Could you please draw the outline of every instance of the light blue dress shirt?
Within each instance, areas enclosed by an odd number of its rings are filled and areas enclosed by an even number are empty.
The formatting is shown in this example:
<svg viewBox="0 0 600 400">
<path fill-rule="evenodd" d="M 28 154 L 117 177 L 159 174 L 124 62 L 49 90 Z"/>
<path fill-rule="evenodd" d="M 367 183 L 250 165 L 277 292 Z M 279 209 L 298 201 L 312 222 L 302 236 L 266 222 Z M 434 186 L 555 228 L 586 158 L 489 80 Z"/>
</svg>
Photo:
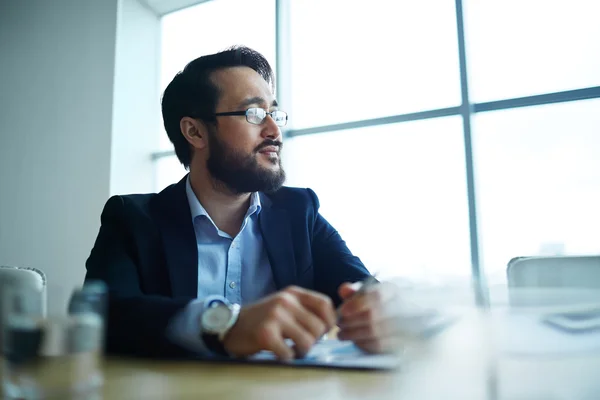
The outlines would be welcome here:
<svg viewBox="0 0 600 400">
<path fill-rule="evenodd" d="M 231 302 L 243 305 L 252 303 L 276 291 L 271 268 L 263 243 L 258 220 L 258 216 L 261 210 L 260 198 L 257 192 L 251 194 L 250 204 L 238 234 L 234 238 L 218 228 L 199 201 L 193 191 L 188 177 L 186 184 L 186 193 L 192 216 L 198 251 L 198 281 L 197 300 L 190 302 L 183 311 L 174 318 L 168 332 L 172 339 L 193 350 L 200 352 L 208 351 L 201 339 L 199 322 L 206 302 L 216 298 L 224 298 Z"/>
</svg>

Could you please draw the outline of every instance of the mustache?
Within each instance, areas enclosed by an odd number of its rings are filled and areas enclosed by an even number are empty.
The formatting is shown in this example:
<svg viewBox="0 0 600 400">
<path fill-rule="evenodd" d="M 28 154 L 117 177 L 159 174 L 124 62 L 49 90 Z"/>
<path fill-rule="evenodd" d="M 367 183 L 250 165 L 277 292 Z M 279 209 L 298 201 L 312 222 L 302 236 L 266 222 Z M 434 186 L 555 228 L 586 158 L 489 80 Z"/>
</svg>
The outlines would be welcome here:
<svg viewBox="0 0 600 400">
<path fill-rule="evenodd" d="M 255 152 L 258 152 L 267 147 L 272 146 L 276 146 L 278 147 L 278 151 L 280 151 L 283 145 L 284 144 L 280 141 L 272 140 L 268 139 L 255 148 Z"/>
</svg>

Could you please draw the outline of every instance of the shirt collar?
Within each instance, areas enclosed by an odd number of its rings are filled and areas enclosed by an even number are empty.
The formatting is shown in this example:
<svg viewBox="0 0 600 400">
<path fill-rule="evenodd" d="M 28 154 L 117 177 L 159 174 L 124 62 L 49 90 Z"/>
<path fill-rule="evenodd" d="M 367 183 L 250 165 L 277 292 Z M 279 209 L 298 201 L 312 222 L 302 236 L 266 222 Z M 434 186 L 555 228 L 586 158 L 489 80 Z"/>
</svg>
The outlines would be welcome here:
<svg viewBox="0 0 600 400">
<path fill-rule="evenodd" d="M 250 200 L 250 204 L 246 216 L 249 216 L 255 213 L 258 215 L 260 213 L 261 209 L 260 197 L 258 193 L 259 192 L 253 192 L 251 195 Z"/>
<path fill-rule="evenodd" d="M 190 183 L 189 174 L 186 180 L 186 194 L 191 212 L 192 220 L 194 220 L 199 216 L 205 216 L 212 221 L 212 220 L 194 193 Z M 258 215 L 261 210 L 261 206 L 260 197 L 258 192 L 253 192 L 250 197 L 250 204 L 247 212 L 245 218 L 246 218 L 256 213 Z"/>
</svg>

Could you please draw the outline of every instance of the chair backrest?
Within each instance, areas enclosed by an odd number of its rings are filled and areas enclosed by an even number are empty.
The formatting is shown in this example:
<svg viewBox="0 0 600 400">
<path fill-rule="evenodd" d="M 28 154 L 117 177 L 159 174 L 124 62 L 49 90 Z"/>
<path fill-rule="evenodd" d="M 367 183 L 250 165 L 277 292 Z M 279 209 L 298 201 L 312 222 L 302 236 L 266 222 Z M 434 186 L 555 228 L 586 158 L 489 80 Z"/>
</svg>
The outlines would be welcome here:
<svg viewBox="0 0 600 400">
<path fill-rule="evenodd" d="M 513 259 L 508 263 L 507 270 L 508 287 L 566 287 L 589 288 L 600 288 L 600 255 L 594 256 L 554 256 L 518 257 Z"/>
</svg>

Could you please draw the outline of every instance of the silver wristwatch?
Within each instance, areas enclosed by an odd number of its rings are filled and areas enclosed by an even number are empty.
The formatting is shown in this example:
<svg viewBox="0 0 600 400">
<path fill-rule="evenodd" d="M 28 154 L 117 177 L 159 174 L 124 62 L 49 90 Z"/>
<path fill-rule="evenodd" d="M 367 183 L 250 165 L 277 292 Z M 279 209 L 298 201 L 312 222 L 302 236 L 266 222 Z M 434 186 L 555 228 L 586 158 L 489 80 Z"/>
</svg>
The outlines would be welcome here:
<svg viewBox="0 0 600 400">
<path fill-rule="evenodd" d="M 237 321 L 240 310 L 240 305 L 230 303 L 221 299 L 215 299 L 210 301 L 206 304 L 200 320 L 200 326 L 201 338 L 209 349 L 214 352 L 221 355 L 228 355 L 224 347 L 222 342 L 225 336 Z"/>
</svg>

